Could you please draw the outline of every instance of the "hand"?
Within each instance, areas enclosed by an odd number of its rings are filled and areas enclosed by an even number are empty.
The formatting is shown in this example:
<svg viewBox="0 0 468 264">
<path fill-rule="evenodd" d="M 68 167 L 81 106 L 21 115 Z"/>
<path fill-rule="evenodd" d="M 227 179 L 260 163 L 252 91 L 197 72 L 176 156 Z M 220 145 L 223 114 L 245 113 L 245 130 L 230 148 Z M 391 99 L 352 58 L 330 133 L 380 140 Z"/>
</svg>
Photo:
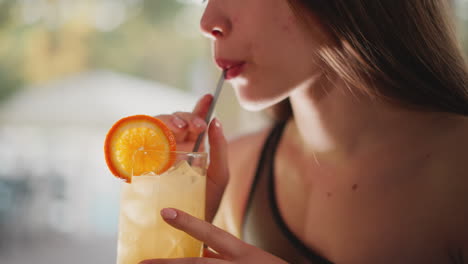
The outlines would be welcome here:
<svg viewBox="0 0 468 264">
<path fill-rule="evenodd" d="M 167 223 L 176 228 L 187 233 L 197 239 L 204 242 L 218 253 L 212 252 L 205 253 L 205 257 L 201 258 L 158 259 L 141 261 L 140 264 L 229 264 L 256 264 L 260 263 L 279 264 L 287 264 L 286 262 L 270 254 L 244 242 L 238 239 L 234 236 L 217 227 L 179 210 L 169 208 L 161 210 L 161 215 Z"/>
<path fill-rule="evenodd" d="M 207 127 L 205 120 L 208 111 L 213 98 L 211 95 L 207 94 L 200 99 L 191 113 L 189 112 L 176 112 L 171 114 L 165 115 L 159 115 L 155 117 L 163 121 L 171 130 L 176 138 L 177 148 L 178 151 L 192 151 L 195 142 L 199 134 L 203 132 Z M 200 150 L 203 151 L 203 145 L 202 143 Z"/>
<path fill-rule="evenodd" d="M 210 147 L 210 162 L 207 173 L 206 198 L 206 216 L 207 221 L 211 222 L 215 215 L 219 205 L 229 178 L 229 171 L 227 161 L 227 143 L 223 133 L 221 123 L 216 119 L 210 123 L 208 130 L 208 135 Z M 160 115 L 155 117 L 164 122 L 171 130 L 175 136 L 178 151 L 192 151 L 195 142 L 199 134 L 207 128 L 207 124 L 204 120 L 213 99 L 213 95 L 205 95 L 197 103 L 192 113 L 186 112 L 177 112 L 170 115 Z M 204 150 L 203 143 L 200 147 L 200 151 Z"/>
</svg>

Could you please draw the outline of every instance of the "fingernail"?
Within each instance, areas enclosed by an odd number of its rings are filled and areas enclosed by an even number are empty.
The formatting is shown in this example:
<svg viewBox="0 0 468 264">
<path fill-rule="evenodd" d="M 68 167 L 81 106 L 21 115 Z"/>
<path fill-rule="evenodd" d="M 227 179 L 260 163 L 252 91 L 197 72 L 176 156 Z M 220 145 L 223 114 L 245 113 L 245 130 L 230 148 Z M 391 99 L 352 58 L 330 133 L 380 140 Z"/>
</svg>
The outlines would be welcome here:
<svg viewBox="0 0 468 264">
<path fill-rule="evenodd" d="M 161 210 L 161 215 L 164 219 L 168 220 L 172 220 L 176 218 L 177 217 L 177 213 L 174 209 L 166 208 Z"/>
<path fill-rule="evenodd" d="M 220 122 L 216 117 L 214 121 L 216 123 L 214 123 L 216 127 L 216 128 L 220 129 L 222 132 L 222 126 Z"/>
<path fill-rule="evenodd" d="M 201 128 L 206 126 L 204 121 L 203 120 L 199 118 L 195 118 L 193 122 L 193 123 L 197 128 Z"/>
<path fill-rule="evenodd" d="M 173 124 L 177 127 L 179 128 L 183 128 L 187 125 L 185 121 L 180 118 L 176 116 L 172 119 Z"/>
</svg>

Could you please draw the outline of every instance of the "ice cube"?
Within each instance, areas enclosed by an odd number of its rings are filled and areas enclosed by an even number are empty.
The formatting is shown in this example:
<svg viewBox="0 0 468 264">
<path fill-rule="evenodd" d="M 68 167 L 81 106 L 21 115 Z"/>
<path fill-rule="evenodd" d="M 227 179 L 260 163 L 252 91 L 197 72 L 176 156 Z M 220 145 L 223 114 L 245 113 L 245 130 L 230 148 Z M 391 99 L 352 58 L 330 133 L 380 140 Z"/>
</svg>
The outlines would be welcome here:
<svg viewBox="0 0 468 264">
<path fill-rule="evenodd" d="M 139 225 L 144 226 L 150 225 L 156 222 L 156 210 L 151 206 L 147 203 L 140 201 L 134 200 L 132 201 L 124 201 L 123 206 L 123 212 L 127 217 L 131 221 Z"/>
<path fill-rule="evenodd" d="M 143 173 L 142 175 L 138 176 L 135 177 L 148 176 L 158 176 L 155 172 L 151 171 L 152 172 Z"/>
<path fill-rule="evenodd" d="M 139 176 L 134 178 L 131 186 L 134 192 L 138 195 L 140 195 L 144 197 L 150 197 L 154 195 L 154 192 L 159 180 L 159 176 L 155 175 L 157 176 Z"/>
<path fill-rule="evenodd" d="M 183 256 L 183 249 L 181 246 L 181 239 L 180 235 L 176 235 L 174 234 L 170 237 L 168 237 L 169 239 L 168 243 L 166 244 L 168 247 L 167 255 L 164 257 L 168 258 L 181 257 Z"/>
<path fill-rule="evenodd" d="M 195 170 L 189 165 L 187 161 L 182 161 L 178 163 L 170 173 L 168 173 L 168 176 L 172 177 L 185 178 L 195 178 L 202 177 L 202 175 Z"/>
</svg>

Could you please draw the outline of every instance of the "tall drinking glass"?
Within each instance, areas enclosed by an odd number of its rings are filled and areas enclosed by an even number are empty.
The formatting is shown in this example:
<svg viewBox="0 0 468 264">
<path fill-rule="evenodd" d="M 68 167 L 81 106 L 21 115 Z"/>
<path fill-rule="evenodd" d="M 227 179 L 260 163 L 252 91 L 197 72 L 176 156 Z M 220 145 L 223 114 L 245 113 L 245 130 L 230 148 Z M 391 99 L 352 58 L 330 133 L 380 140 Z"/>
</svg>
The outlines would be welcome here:
<svg viewBox="0 0 468 264">
<path fill-rule="evenodd" d="M 170 152 L 169 156 L 175 160 L 171 167 L 161 174 L 140 168 L 144 165 L 147 169 L 149 164 L 160 162 L 157 158 L 163 156 L 168 157 L 168 153 L 163 153 L 156 151 L 143 150 L 135 152 L 135 155 L 144 155 L 145 164 L 133 164 L 132 183 L 122 183 L 119 223 L 119 231 L 117 259 L 117 264 L 135 264 L 145 259 L 164 258 L 197 257 L 202 255 L 203 243 L 168 225 L 160 216 L 160 210 L 169 207 L 180 209 L 199 218 L 204 220 L 205 210 L 205 195 L 207 160 L 207 153 L 179 152 Z"/>
</svg>

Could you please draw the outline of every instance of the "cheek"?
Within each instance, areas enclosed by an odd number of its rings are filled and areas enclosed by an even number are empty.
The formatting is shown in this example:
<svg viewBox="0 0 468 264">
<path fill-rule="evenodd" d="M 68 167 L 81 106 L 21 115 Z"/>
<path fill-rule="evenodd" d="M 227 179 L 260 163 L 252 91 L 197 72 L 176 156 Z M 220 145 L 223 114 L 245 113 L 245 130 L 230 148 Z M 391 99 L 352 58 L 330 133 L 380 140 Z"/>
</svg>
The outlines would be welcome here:
<svg viewBox="0 0 468 264">
<path fill-rule="evenodd" d="M 234 26 L 238 24 L 239 21 L 239 17 L 238 16 L 234 16 L 232 19 L 232 23 Z"/>
<path fill-rule="evenodd" d="M 291 32 L 291 28 L 294 27 L 295 19 L 295 17 L 294 16 L 290 16 L 285 20 L 287 21 L 283 22 L 281 28 L 284 33 L 289 34 Z"/>
</svg>

